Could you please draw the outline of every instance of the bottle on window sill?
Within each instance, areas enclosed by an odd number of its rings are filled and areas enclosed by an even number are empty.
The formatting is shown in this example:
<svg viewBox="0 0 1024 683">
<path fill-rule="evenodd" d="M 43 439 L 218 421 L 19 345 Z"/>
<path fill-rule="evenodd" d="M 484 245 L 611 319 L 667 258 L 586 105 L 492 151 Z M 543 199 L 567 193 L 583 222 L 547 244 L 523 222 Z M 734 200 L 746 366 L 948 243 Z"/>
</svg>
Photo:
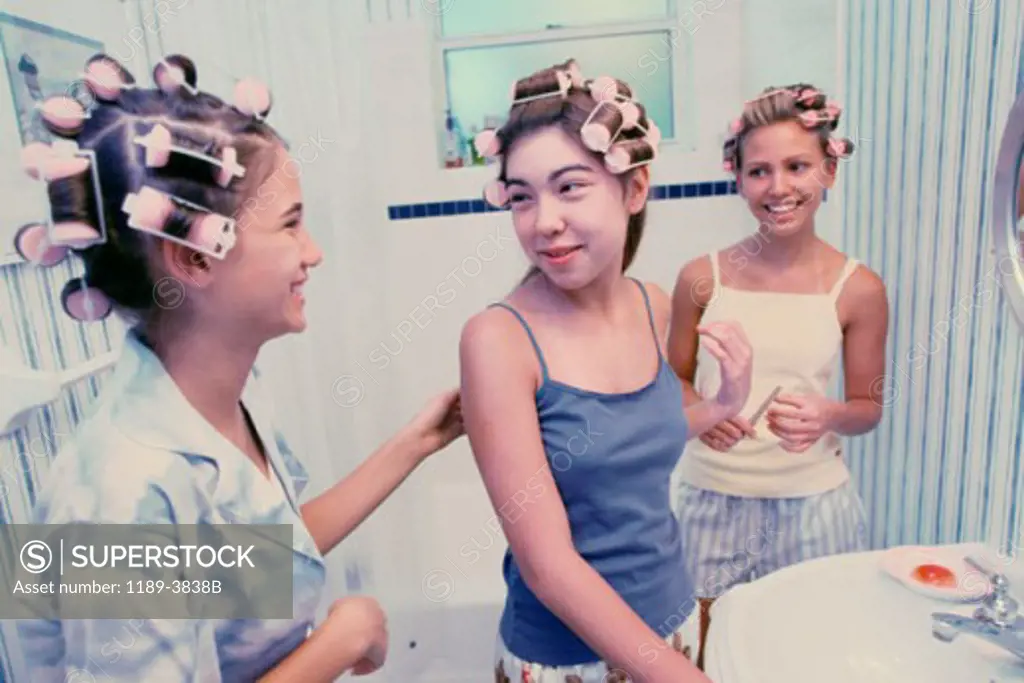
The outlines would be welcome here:
<svg viewBox="0 0 1024 683">
<path fill-rule="evenodd" d="M 458 134 L 455 121 L 450 109 L 446 111 L 444 147 L 445 168 L 458 168 L 464 166 L 461 151 L 461 141 Z"/>
</svg>

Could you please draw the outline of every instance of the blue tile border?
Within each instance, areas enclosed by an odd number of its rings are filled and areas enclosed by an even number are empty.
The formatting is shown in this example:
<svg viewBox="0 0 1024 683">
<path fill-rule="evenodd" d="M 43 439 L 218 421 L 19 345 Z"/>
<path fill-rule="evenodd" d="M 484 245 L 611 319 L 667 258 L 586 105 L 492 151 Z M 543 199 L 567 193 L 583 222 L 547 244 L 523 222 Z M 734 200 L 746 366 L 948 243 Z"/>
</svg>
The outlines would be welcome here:
<svg viewBox="0 0 1024 683">
<path fill-rule="evenodd" d="M 388 220 L 403 220 L 498 212 L 506 211 L 492 207 L 481 199 L 459 200 L 397 205 L 388 206 Z M 657 201 L 710 197 L 736 194 L 736 181 L 722 180 L 716 181 L 661 185 L 652 186 L 650 200 Z"/>
<path fill-rule="evenodd" d="M 388 206 L 388 217 L 391 221 L 449 216 L 502 212 L 507 209 L 496 209 L 481 199 L 464 200 L 460 200 L 397 205 Z M 731 180 L 714 181 L 651 186 L 650 201 L 661 201 L 710 197 L 737 194 L 736 183 Z M 823 201 L 828 201 L 828 190 L 823 194 Z"/>
</svg>

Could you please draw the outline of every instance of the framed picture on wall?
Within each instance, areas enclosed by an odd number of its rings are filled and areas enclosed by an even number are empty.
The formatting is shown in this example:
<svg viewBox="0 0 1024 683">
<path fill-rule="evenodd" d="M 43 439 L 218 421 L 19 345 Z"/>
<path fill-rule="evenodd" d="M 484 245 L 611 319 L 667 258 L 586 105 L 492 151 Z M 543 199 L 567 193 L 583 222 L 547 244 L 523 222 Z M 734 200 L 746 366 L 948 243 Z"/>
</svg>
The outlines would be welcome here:
<svg viewBox="0 0 1024 683">
<path fill-rule="evenodd" d="M 25 199 L 0 205 L 0 265 L 22 261 L 12 245 L 15 234 L 22 224 L 39 219 L 47 209 L 45 191 L 40 183 L 32 181 L 21 169 L 18 152 L 22 146 L 35 141 L 50 142 L 52 137 L 43 125 L 38 106 L 45 98 L 66 93 L 78 97 L 84 94 L 81 78 L 85 63 L 91 57 L 104 49 L 102 42 L 0 12 L 0 51 L 4 61 L 3 77 L 7 84 L 0 84 L 0 183 L 11 192 L 10 196 Z"/>
</svg>

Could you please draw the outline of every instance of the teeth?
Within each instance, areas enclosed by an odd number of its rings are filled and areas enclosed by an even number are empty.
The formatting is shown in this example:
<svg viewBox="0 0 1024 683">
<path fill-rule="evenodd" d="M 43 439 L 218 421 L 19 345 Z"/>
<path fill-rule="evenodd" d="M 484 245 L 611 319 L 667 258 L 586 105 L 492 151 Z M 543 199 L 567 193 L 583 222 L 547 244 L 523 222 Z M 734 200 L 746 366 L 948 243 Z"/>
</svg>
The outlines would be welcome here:
<svg viewBox="0 0 1024 683">
<path fill-rule="evenodd" d="M 770 212 L 777 213 L 782 213 L 794 210 L 800 203 L 794 200 L 790 200 L 777 204 L 770 204 L 765 206 Z"/>
</svg>

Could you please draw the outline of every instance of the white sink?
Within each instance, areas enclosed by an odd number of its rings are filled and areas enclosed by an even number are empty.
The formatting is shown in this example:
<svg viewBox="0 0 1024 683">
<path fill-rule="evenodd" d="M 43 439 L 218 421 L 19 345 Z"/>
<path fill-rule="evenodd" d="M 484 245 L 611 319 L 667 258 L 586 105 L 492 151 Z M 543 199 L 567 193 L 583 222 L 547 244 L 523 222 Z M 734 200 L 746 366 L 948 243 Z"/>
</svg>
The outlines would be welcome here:
<svg viewBox="0 0 1024 683">
<path fill-rule="evenodd" d="M 880 569 L 881 551 L 822 558 L 788 568 L 753 583 L 733 589 L 714 604 L 705 657 L 705 671 L 715 683 L 1004 683 L 1024 681 L 1024 661 L 974 636 L 962 634 L 952 643 L 941 642 L 932 635 L 932 612 L 951 612 L 970 616 L 977 605 L 945 602 L 910 591 Z M 999 570 L 1009 575 L 1011 593 L 1024 603 L 1024 570 L 1000 565 Z M 981 545 L 947 546 L 964 555 L 985 550 Z"/>
</svg>

